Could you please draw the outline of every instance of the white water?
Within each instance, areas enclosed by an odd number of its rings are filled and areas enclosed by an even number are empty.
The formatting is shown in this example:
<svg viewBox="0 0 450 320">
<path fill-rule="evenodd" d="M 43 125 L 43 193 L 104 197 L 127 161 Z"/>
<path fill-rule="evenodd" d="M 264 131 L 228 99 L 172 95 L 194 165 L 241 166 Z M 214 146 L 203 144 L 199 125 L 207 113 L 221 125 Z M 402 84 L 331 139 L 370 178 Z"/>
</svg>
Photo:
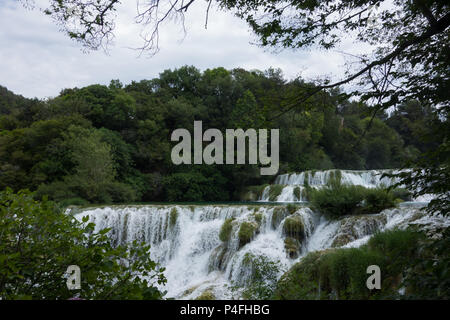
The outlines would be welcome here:
<svg viewBox="0 0 450 320">
<path fill-rule="evenodd" d="M 308 200 L 305 192 L 305 186 L 307 185 L 313 188 L 321 188 L 327 185 L 331 180 L 334 177 L 339 173 L 341 177 L 341 183 L 347 185 L 356 185 L 363 186 L 367 188 L 386 187 L 390 186 L 397 182 L 396 180 L 386 177 L 382 177 L 383 173 L 393 172 L 392 171 L 386 170 L 327 170 L 323 171 L 307 171 L 299 173 L 283 174 L 278 176 L 273 184 L 283 185 L 282 191 L 273 202 L 305 202 Z M 258 200 L 266 202 L 270 200 L 270 190 L 271 186 L 270 185 L 266 187 Z M 296 196 L 294 191 L 297 187 L 300 192 L 300 197 Z"/>
<path fill-rule="evenodd" d="M 262 202 L 308 202 L 305 188 L 307 185 L 317 189 L 325 186 L 339 173 L 341 177 L 340 180 L 343 185 L 357 185 L 367 188 L 388 187 L 398 183 L 398 179 L 381 176 L 385 173 L 394 173 L 395 170 L 326 170 L 324 171 L 307 171 L 299 173 L 283 174 L 278 176 L 275 180 L 274 184 L 278 185 L 282 185 L 282 192 L 274 199 L 270 200 L 270 193 L 271 185 L 265 187 L 259 199 Z M 427 194 L 414 199 L 415 202 L 429 202 L 434 196 Z M 294 193 L 297 187 L 300 194 L 300 198 Z"/>
<path fill-rule="evenodd" d="M 275 184 L 288 185 L 303 185 L 307 184 L 313 187 L 326 185 L 336 173 L 338 171 L 340 171 L 341 177 L 341 182 L 344 184 L 359 185 L 369 188 L 374 188 L 383 185 L 388 186 L 396 182 L 392 179 L 387 177 L 380 178 L 383 173 L 393 172 L 390 170 L 326 170 L 324 171 L 307 171 L 299 173 L 285 174 L 280 175 L 275 179 Z"/>
<path fill-rule="evenodd" d="M 164 289 L 168 291 L 167 297 L 190 299 L 196 298 L 206 290 L 213 292 L 216 298 L 228 299 L 238 298 L 228 287 L 231 283 L 244 285 L 251 275 L 251 268 L 245 264 L 245 254 L 262 255 L 273 261 L 279 261 L 279 277 L 308 252 L 339 246 L 358 246 L 365 243 L 374 232 L 395 227 L 403 228 L 410 224 L 420 224 L 424 228 L 433 228 L 439 225 L 450 225 L 449 219 L 425 216 L 417 207 L 402 207 L 388 210 L 376 215 L 343 218 L 337 221 L 329 221 L 305 207 L 301 207 L 292 215 L 299 215 L 305 226 L 305 239 L 302 243 L 299 257 L 295 259 L 289 258 L 284 245 L 283 225 L 285 217 L 273 228 L 272 221 L 274 212 L 278 206 L 212 205 L 198 206 L 169 206 L 148 205 L 144 206 L 109 207 L 88 209 L 76 215 L 79 219 L 87 214 L 96 225 L 96 229 L 111 228 L 110 235 L 116 244 L 137 240 L 144 241 L 151 244 L 151 257 L 166 268 L 165 275 L 168 281 Z M 254 211 L 260 213 L 262 217 L 258 234 L 247 244 L 239 248 L 238 232 L 240 223 L 247 221 L 255 221 Z M 219 231 L 226 218 L 235 218 L 230 240 L 226 247 L 219 239 Z M 170 212 L 174 207 L 179 212 L 176 221 L 171 227 Z"/>
<path fill-rule="evenodd" d="M 229 285 L 245 285 L 251 277 L 252 269 L 248 262 L 248 254 L 255 256 L 263 256 L 272 261 L 279 263 L 278 278 L 309 252 L 334 247 L 357 247 L 367 242 L 371 235 L 378 231 L 395 228 L 403 228 L 415 223 L 428 232 L 439 226 L 450 226 L 450 219 L 437 216 L 427 216 L 420 208 L 424 203 L 406 203 L 398 208 L 385 210 L 380 214 L 344 217 L 338 220 L 328 220 L 304 205 L 298 206 L 295 212 L 289 213 L 285 206 L 265 204 L 261 201 L 261 205 L 205 205 L 199 206 L 171 205 L 118 206 L 87 209 L 75 215 L 78 218 L 88 215 L 98 231 L 104 228 L 111 228 L 110 235 L 116 245 L 134 240 L 143 241 L 151 245 L 151 258 L 166 268 L 165 275 L 168 281 L 163 289 L 168 291 L 167 296 L 182 299 L 194 299 L 207 290 L 213 293 L 216 299 L 228 299 L 239 298 L 239 291 L 231 291 Z M 276 200 L 282 202 L 305 201 L 304 186 L 306 181 L 310 186 L 319 188 L 325 185 L 335 174 L 333 170 L 277 176 L 276 183 L 286 185 Z M 357 171 L 341 170 L 341 183 L 365 186 L 371 188 L 391 185 L 393 181 L 380 177 L 383 171 Z M 287 218 L 296 216 L 303 222 L 304 233 L 296 255 L 289 255 L 285 247 L 286 236 L 282 230 Z M 258 230 L 249 243 L 240 246 L 238 233 L 240 226 L 244 222 L 254 223 Z M 230 240 L 224 244 L 219 238 L 219 231 L 227 218 L 234 218 Z M 262 200 L 269 198 L 270 185 L 262 193 Z M 300 187 L 300 199 L 294 195 L 294 187 Z M 177 213 L 176 219 L 171 219 L 174 209 Z"/>
</svg>

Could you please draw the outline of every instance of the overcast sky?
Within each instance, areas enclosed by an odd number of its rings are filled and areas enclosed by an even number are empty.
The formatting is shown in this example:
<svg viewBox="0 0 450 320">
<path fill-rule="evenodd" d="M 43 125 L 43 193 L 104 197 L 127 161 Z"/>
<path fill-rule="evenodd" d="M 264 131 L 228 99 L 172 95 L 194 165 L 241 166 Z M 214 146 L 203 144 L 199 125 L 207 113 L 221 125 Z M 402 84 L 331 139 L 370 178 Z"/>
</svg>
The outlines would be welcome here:
<svg viewBox="0 0 450 320">
<path fill-rule="evenodd" d="M 187 33 L 185 37 L 178 27 L 172 24 L 163 26 L 161 33 L 161 50 L 156 56 L 149 58 L 144 56 L 138 57 L 137 52 L 128 48 L 139 46 L 139 27 L 133 24 L 133 18 L 136 10 L 134 0 L 122 1 L 127 3 L 119 8 L 115 34 L 115 43 L 107 55 L 102 51 L 83 53 L 79 44 L 71 40 L 64 34 L 58 31 L 58 26 L 53 21 L 38 10 L 27 10 L 16 0 L 0 0 L 0 85 L 4 86 L 16 93 L 29 97 L 43 98 L 56 96 L 62 88 L 80 87 L 96 83 L 107 84 L 113 79 L 119 79 L 126 84 L 133 80 L 152 79 L 166 69 L 172 69 L 185 65 L 193 65 L 201 70 L 222 66 L 228 69 L 238 67 L 263 70 L 273 67 L 282 69 L 286 78 L 291 79 L 297 76 L 310 79 L 325 75 L 332 76 L 336 79 L 342 76 L 345 57 L 336 51 L 325 52 L 316 50 L 300 51 L 284 51 L 278 54 L 251 44 L 257 41 L 245 23 L 226 12 L 211 10 L 209 18 L 208 30 L 204 28 L 205 5 L 203 0 L 187 12 L 186 21 Z M 347 40 L 339 50 L 354 54 L 359 48 Z"/>
</svg>

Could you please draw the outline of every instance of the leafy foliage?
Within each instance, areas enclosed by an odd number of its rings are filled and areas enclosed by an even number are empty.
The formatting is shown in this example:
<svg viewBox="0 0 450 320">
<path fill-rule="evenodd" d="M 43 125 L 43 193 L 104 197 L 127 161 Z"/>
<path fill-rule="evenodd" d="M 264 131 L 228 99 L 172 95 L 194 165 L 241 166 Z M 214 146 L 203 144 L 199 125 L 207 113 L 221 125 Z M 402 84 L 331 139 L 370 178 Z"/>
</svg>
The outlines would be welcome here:
<svg viewBox="0 0 450 320">
<path fill-rule="evenodd" d="M 258 165 L 218 165 L 174 166 L 170 159 L 170 133 L 179 127 L 193 131 L 193 120 L 203 120 L 203 128 L 225 129 L 251 126 L 280 129 L 280 164 L 281 172 L 339 168 L 358 169 L 398 168 L 406 160 L 415 161 L 421 151 L 429 150 L 442 139 L 444 124 L 437 118 L 435 113 L 418 102 L 408 103 L 390 116 L 381 112 L 371 122 L 369 105 L 359 102 L 349 101 L 337 90 L 322 92 L 306 103 L 304 109 L 273 118 L 296 94 L 315 85 L 298 80 L 286 81 L 280 70 L 269 69 L 264 72 L 219 68 L 200 71 L 193 67 L 187 66 L 172 70 L 166 70 L 154 79 L 124 85 L 114 79 L 109 86 L 93 85 L 82 88 L 64 89 L 58 97 L 47 101 L 29 100 L 7 91 L 0 91 L 1 114 L 0 129 L 0 188 L 10 187 L 17 191 L 23 188 L 37 191 L 38 198 L 45 194 L 55 201 L 69 203 L 67 199 L 79 198 L 96 203 L 144 201 L 224 201 L 240 199 L 246 190 L 252 191 L 250 199 L 256 200 L 262 189 L 247 186 L 263 186 L 272 182 L 268 176 L 260 176 Z M 441 133 L 428 141 L 422 141 L 424 125 L 430 126 L 430 136 L 434 127 Z M 271 184 L 270 199 L 275 200 L 283 187 Z M 372 127 L 365 132 L 369 121 Z M 403 123 L 408 123 L 406 131 Z"/>
<path fill-rule="evenodd" d="M 271 260 L 267 257 L 263 255 L 255 255 L 250 253 L 246 253 L 243 263 L 243 267 L 249 269 L 250 277 L 245 281 L 245 285 L 234 284 L 231 288 L 235 290 L 242 289 L 241 294 L 243 299 L 252 300 L 265 300 L 270 299 L 275 288 L 280 266 L 280 262 Z"/>
<path fill-rule="evenodd" d="M 347 215 L 378 213 L 387 208 L 394 207 L 396 203 L 392 190 L 381 188 L 376 188 L 372 189 L 359 186 L 342 184 L 336 181 L 333 181 L 328 185 L 318 190 L 310 188 L 308 192 L 312 205 L 323 213 L 333 217 L 337 217 Z"/>
<path fill-rule="evenodd" d="M 233 218 L 230 218 L 226 219 L 221 228 L 219 234 L 219 239 L 224 242 L 230 241 L 229 240 L 231 235 L 232 227 L 233 227 L 232 223 L 234 219 Z"/>
<path fill-rule="evenodd" d="M 405 279 L 412 279 L 417 273 L 417 268 L 423 271 L 415 262 L 421 258 L 430 263 L 430 258 L 425 259 L 430 253 L 423 250 L 425 238 L 424 234 L 411 230 L 392 230 L 375 234 L 366 245 L 359 248 L 347 248 L 319 251 L 310 253 L 281 277 L 274 292 L 273 298 L 278 299 L 374 299 L 417 298 L 426 296 L 436 298 L 444 298 L 448 292 L 442 291 L 443 285 L 434 288 L 428 287 L 427 293 L 413 286 L 402 280 L 403 275 L 407 275 Z M 380 267 L 382 274 L 381 290 L 369 290 L 366 285 L 367 274 L 366 270 L 369 265 L 376 265 Z M 407 295 L 400 295 L 397 290 L 406 286 Z M 439 256 L 433 256 L 441 261 L 448 261 L 441 259 L 445 253 L 441 251 Z M 434 273 L 439 272 L 444 265 L 437 268 L 431 267 Z M 422 281 L 424 277 L 418 277 L 416 281 Z M 431 281 L 426 284 L 431 285 Z"/>
<path fill-rule="evenodd" d="M 158 287 L 166 282 L 163 271 L 149 256 L 149 245 L 135 242 L 129 245 L 113 246 L 108 236 L 109 228 L 94 233 L 94 224 L 88 222 L 87 216 L 80 222 L 71 215 L 63 213 L 47 200 L 35 201 L 32 194 L 26 191 L 21 191 L 16 194 L 9 189 L 0 193 L 0 274 L 0 298 L 5 299 L 67 299 L 77 294 L 83 299 L 161 299 L 164 294 Z M 69 265 L 78 265 L 81 270 L 81 289 L 74 292 L 67 289 L 64 275 Z"/>
</svg>

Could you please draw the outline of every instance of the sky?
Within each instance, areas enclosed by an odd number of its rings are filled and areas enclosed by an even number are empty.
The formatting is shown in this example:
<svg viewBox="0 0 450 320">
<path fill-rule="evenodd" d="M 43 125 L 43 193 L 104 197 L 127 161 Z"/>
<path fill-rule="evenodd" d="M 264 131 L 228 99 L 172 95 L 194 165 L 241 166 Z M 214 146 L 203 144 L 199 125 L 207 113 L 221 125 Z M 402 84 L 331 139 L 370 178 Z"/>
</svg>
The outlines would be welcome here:
<svg viewBox="0 0 450 320">
<path fill-rule="evenodd" d="M 212 8 L 209 15 L 208 29 L 205 29 L 205 2 L 201 1 L 190 8 L 186 15 L 186 35 L 177 24 L 164 24 L 160 33 L 160 51 L 154 56 L 139 55 L 137 51 L 130 49 L 139 47 L 141 26 L 134 24 L 136 8 L 134 0 L 128 0 L 120 6 L 117 15 L 114 44 L 106 54 L 103 50 L 87 52 L 83 52 L 81 45 L 68 38 L 51 19 L 38 10 L 25 9 L 18 0 L 0 0 L 0 85 L 26 97 L 43 99 L 57 96 L 63 88 L 81 87 L 92 84 L 109 84 L 111 79 L 118 79 L 125 84 L 135 81 L 154 78 L 167 69 L 173 69 L 186 65 L 192 65 L 201 70 L 218 67 L 266 70 L 271 67 L 281 69 L 286 79 L 292 79 L 299 76 L 308 80 L 324 76 L 339 80 L 343 75 L 346 56 L 340 52 L 355 53 L 362 48 L 348 40 L 344 40 L 340 49 L 331 51 L 311 50 L 275 52 L 255 45 L 257 41 L 245 23 L 231 14 Z M 45 5 L 46 0 L 36 0 L 36 6 Z"/>
</svg>

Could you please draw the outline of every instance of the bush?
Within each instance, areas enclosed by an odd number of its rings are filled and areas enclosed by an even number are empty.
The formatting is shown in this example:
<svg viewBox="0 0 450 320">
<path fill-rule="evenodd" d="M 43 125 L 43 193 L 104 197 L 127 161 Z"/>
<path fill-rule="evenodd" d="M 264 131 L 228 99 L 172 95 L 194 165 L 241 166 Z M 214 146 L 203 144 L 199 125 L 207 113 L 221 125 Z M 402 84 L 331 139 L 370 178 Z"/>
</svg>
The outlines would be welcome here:
<svg viewBox="0 0 450 320">
<path fill-rule="evenodd" d="M 367 299 L 378 293 L 371 291 L 366 287 L 366 280 L 368 276 L 366 270 L 369 265 L 379 265 L 383 270 L 383 256 L 379 253 L 357 248 L 351 248 L 347 249 L 337 249 L 310 253 L 298 263 L 291 268 L 279 281 L 274 294 L 274 299 Z"/>
<path fill-rule="evenodd" d="M 302 241 L 304 238 L 304 227 L 303 222 L 301 217 L 296 215 L 297 216 L 291 216 L 286 218 L 283 225 L 283 233 L 287 236 L 299 240 L 297 241 Z"/>
<path fill-rule="evenodd" d="M 338 185 L 327 186 L 321 189 L 310 189 L 309 194 L 312 205 L 317 209 L 323 213 L 335 217 L 352 214 L 356 214 L 357 209 L 363 202 L 365 195 L 365 188 L 358 186 L 354 186 Z"/>
<path fill-rule="evenodd" d="M 252 222 L 245 222 L 241 223 L 240 228 L 238 233 L 239 241 L 239 245 L 240 247 L 250 242 L 254 235 L 257 229 L 257 227 L 256 223 Z"/>
<path fill-rule="evenodd" d="M 169 224 L 170 228 L 173 228 L 176 224 L 178 216 L 178 210 L 176 208 L 172 208 L 170 212 L 169 219 Z"/>
<path fill-rule="evenodd" d="M 375 251 L 382 252 L 389 263 L 389 268 L 396 272 L 400 272 L 402 266 L 408 263 L 411 258 L 416 256 L 419 244 L 424 238 L 422 234 L 411 230 L 390 230 L 376 233 L 373 237 L 371 237 L 367 245 L 371 251 Z"/>
<path fill-rule="evenodd" d="M 368 244 L 358 248 L 349 248 L 331 249 L 310 253 L 283 275 L 278 282 L 273 298 L 280 299 L 385 299 L 399 298 L 398 289 L 404 285 L 401 281 L 402 274 L 408 273 L 411 268 L 415 268 L 415 261 L 419 256 L 423 234 L 408 229 L 387 231 L 378 233 L 369 240 Z M 380 290 L 369 290 L 366 285 L 366 281 L 369 275 L 365 272 L 370 265 L 378 265 L 382 271 L 382 282 Z"/>
<path fill-rule="evenodd" d="M 16 194 L 8 189 L 4 192 L 0 192 L 0 250 L 0 299 L 50 299 L 65 300 L 77 294 L 84 299 L 161 299 L 164 294 L 157 288 L 157 284 L 162 285 L 166 281 L 161 269 L 150 257 L 150 245 L 136 243 L 114 247 L 107 234 L 109 229 L 94 232 L 94 224 L 88 222 L 88 217 L 83 218 L 82 223 L 70 215 L 64 214 L 52 203 L 44 199 L 40 202 L 32 200 L 34 195 L 24 190 Z M 64 277 L 68 265 L 78 265 L 81 270 L 81 289 L 77 291 L 68 291 Z"/>
<path fill-rule="evenodd" d="M 263 214 L 259 212 L 255 212 L 254 211 L 253 216 L 255 220 L 258 224 L 259 225 L 261 225 L 263 218 Z"/>
<path fill-rule="evenodd" d="M 220 230 L 219 235 L 219 239 L 224 242 L 230 241 L 229 240 L 231 235 L 232 227 L 233 227 L 232 223 L 234 219 L 235 218 L 229 218 L 225 220 Z"/>
<path fill-rule="evenodd" d="M 284 241 L 284 246 L 287 253 L 290 258 L 297 258 L 300 248 L 300 244 L 298 240 L 290 237 L 286 237 Z"/>
<path fill-rule="evenodd" d="M 263 255 L 257 255 L 246 252 L 243 263 L 244 267 L 250 269 L 250 277 L 246 279 L 246 282 L 242 292 L 242 298 L 248 300 L 260 300 L 269 299 L 273 294 L 276 284 L 278 275 L 278 271 L 280 267 L 280 262 L 271 260 L 267 257 Z M 233 289 L 238 289 L 240 285 L 234 285 Z"/>
<path fill-rule="evenodd" d="M 45 194 L 50 199 L 61 203 L 62 206 L 73 205 L 84 205 L 90 202 L 105 203 L 115 202 L 118 203 L 134 202 L 137 198 L 135 190 L 128 184 L 117 182 L 110 182 L 103 185 L 93 194 L 89 194 L 90 188 L 68 177 L 63 181 L 56 181 L 52 183 L 40 185 L 35 195 L 36 199 L 41 199 Z"/>
<path fill-rule="evenodd" d="M 297 199 L 298 200 L 300 201 L 301 197 L 301 190 L 299 186 L 296 186 L 293 191 L 294 195 Z"/>
<path fill-rule="evenodd" d="M 450 279 L 449 275 L 450 269 L 450 228 L 446 228 L 441 237 L 425 243 L 420 249 L 419 253 L 416 258 L 409 262 L 412 267 L 406 275 L 403 284 L 407 289 L 405 293 L 407 299 L 435 299 L 450 300 Z"/>
<path fill-rule="evenodd" d="M 394 207 L 396 203 L 393 193 L 386 189 L 380 188 L 373 189 L 365 189 L 365 195 L 364 199 L 366 204 L 361 208 L 361 213 L 365 214 L 378 213 L 387 208 Z"/>
<path fill-rule="evenodd" d="M 371 189 L 360 186 L 348 185 L 343 185 L 339 183 L 333 182 L 321 189 L 310 189 L 309 192 L 311 202 L 314 207 L 323 213 L 333 217 L 337 217 L 345 215 L 368 214 L 378 213 L 383 210 L 395 206 L 395 197 L 389 190 L 380 188 Z"/>
</svg>

